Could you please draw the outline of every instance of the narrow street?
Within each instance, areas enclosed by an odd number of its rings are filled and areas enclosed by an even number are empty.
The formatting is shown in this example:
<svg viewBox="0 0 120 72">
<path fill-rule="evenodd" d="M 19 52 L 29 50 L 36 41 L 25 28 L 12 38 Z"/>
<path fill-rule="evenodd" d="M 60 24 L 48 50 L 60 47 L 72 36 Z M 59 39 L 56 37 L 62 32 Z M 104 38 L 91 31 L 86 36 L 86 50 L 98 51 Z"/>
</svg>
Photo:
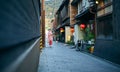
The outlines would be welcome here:
<svg viewBox="0 0 120 72">
<path fill-rule="evenodd" d="M 53 46 L 51 49 L 47 44 L 46 48 L 43 49 L 40 55 L 39 64 L 38 72 L 120 72 L 120 68 L 111 63 L 107 62 L 103 60 L 88 54 L 78 51 L 77 51 L 74 49 L 70 49 L 70 46 L 66 45 L 62 43 L 58 43 L 54 42 Z"/>
<path fill-rule="evenodd" d="M 120 72 L 120 0 L 0 0 L 0 72 Z M 76 48 L 76 49 L 71 46 L 75 44 Z"/>
</svg>

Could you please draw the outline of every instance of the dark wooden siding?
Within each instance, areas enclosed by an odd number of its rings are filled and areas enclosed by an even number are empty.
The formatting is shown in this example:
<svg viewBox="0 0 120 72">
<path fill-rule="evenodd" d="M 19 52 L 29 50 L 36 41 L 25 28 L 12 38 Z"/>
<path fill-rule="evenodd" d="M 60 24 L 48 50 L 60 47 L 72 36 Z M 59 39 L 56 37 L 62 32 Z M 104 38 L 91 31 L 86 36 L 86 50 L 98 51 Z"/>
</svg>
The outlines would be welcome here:
<svg viewBox="0 0 120 72">
<path fill-rule="evenodd" d="M 39 41 L 40 31 L 40 0 L 0 0 L 0 72 L 37 72 L 38 65 L 39 59 L 40 48 L 39 47 L 40 39 Z"/>
<path fill-rule="evenodd" d="M 40 29 L 40 13 L 39 0 L 0 0 L 0 48 L 6 47 L 18 44 L 32 39 L 36 37 L 40 36 L 39 27 Z"/>
<path fill-rule="evenodd" d="M 113 0 L 113 16 L 112 14 L 113 20 L 113 39 L 112 40 L 102 39 L 96 39 L 96 41 L 94 55 L 101 57 L 112 62 L 117 63 L 115 64 L 120 64 L 120 7 L 119 9 L 120 5 L 120 0 Z"/>
<path fill-rule="evenodd" d="M 120 43 L 119 45 L 120 41 L 112 40 L 103 40 L 97 39 L 96 41 L 94 55 L 95 55 L 107 60 L 108 60 L 117 64 L 120 64 L 120 56 L 119 58 L 120 54 Z"/>
</svg>

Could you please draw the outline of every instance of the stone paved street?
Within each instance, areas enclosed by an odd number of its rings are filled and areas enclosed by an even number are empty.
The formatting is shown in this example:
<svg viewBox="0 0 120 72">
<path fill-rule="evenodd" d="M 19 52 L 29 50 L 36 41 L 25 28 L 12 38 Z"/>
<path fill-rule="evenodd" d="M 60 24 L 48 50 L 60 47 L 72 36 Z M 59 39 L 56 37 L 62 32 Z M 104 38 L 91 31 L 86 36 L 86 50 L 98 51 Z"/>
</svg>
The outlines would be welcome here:
<svg viewBox="0 0 120 72">
<path fill-rule="evenodd" d="M 39 62 L 40 61 L 39 65 L 38 72 L 120 72 L 120 68 L 116 66 L 111 63 L 109 63 L 103 60 L 90 55 L 85 53 L 83 53 L 79 51 L 75 51 L 75 49 L 70 49 L 70 46 L 68 46 L 62 43 L 57 43 L 55 41 L 52 48 L 48 47 L 48 44 L 47 47 L 43 49 L 41 55 L 40 54 L 40 58 Z"/>
</svg>

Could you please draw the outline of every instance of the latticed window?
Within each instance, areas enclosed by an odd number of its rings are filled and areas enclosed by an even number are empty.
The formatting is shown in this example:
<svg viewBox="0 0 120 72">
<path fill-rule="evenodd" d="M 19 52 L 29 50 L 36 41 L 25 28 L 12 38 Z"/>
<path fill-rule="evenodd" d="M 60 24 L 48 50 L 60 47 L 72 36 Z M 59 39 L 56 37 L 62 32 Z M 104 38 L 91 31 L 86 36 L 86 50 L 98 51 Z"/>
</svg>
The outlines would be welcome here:
<svg viewBox="0 0 120 72">
<path fill-rule="evenodd" d="M 108 15 L 110 16 L 104 17 L 103 18 L 98 20 L 97 29 L 97 38 L 100 39 L 112 39 L 113 37 L 113 32 L 112 19 L 112 15 Z"/>
<path fill-rule="evenodd" d="M 112 13 L 113 9 L 112 2 L 112 0 L 100 0 L 98 6 L 98 11 L 97 15 L 98 17 L 109 13 Z"/>
<path fill-rule="evenodd" d="M 111 0 L 104 0 L 104 4 L 108 4 L 109 3 L 113 1 Z"/>
</svg>

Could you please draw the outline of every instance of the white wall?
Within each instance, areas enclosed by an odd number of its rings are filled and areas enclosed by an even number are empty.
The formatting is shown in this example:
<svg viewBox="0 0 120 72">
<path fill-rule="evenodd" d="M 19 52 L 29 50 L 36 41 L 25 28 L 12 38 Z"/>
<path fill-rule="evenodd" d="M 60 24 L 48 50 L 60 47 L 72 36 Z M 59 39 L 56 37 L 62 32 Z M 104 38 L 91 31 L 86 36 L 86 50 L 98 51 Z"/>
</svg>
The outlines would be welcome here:
<svg viewBox="0 0 120 72">
<path fill-rule="evenodd" d="M 70 40 L 71 32 L 70 31 L 70 27 L 69 26 L 65 26 L 65 42 L 71 41 Z"/>
<path fill-rule="evenodd" d="M 75 25 L 74 28 L 75 28 L 74 37 L 74 41 L 76 45 L 77 41 L 78 40 L 84 39 L 84 34 L 82 30 L 81 32 L 79 25 Z"/>
</svg>

